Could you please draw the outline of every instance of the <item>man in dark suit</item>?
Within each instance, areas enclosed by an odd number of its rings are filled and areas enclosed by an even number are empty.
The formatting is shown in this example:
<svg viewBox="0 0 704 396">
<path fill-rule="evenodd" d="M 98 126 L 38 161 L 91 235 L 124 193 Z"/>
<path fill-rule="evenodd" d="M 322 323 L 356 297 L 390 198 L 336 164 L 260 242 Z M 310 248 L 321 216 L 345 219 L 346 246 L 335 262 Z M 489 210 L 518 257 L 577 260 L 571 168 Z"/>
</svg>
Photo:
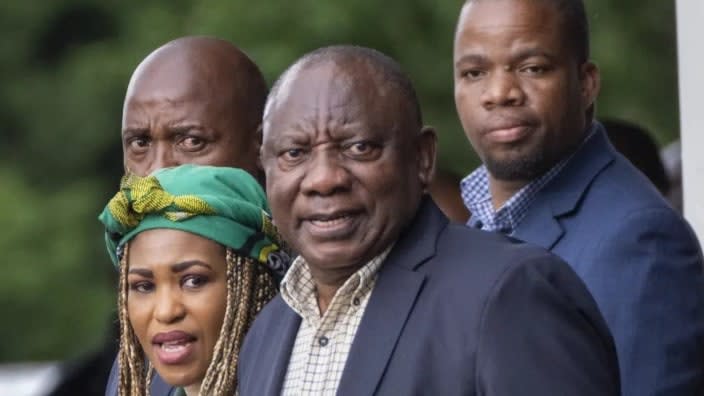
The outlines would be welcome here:
<svg viewBox="0 0 704 396">
<path fill-rule="evenodd" d="M 260 125 L 267 89 L 263 76 L 253 61 L 229 42 L 209 37 L 184 37 L 170 42 L 158 48 L 143 60 L 134 72 L 128 87 L 124 105 L 122 127 L 123 156 L 126 169 L 143 177 L 158 169 L 189 163 L 242 168 L 263 181 L 263 176 L 258 164 L 259 141 L 257 131 Z M 165 396 L 176 391 L 155 374 L 151 388 L 151 396 Z M 106 396 L 117 395 L 117 364 L 113 364 L 106 390 Z"/>
<path fill-rule="evenodd" d="M 419 105 L 411 83 L 394 61 L 376 51 L 359 47 L 341 46 L 320 49 L 303 57 L 282 75 L 271 92 L 265 110 L 261 156 L 267 180 L 267 192 L 275 223 L 292 248 L 300 253 L 281 284 L 281 293 L 260 314 L 248 334 L 239 357 L 239 395 L 374 395 L 619 395 L 619 379 L 613 342 L 594 302 L 577 275 L 557 257 L 511 239 L 450 223 L 425 192 L 435 168 L 436 135 L 432 128 L 423 127 Z"/>
<path fill-rule="evenodd" d="M 580 275 L 597 302 L 614 337 L 618 354 L 624 396 L 704 394 L 704 284 L 701 250 L 694 234 L 682 218 L 670 208 L 654 187 L 610 145 L 602 126 L 593 120 L 594 102 L 599 90 L 599 71 L 589 59 L 588 27 L 582 0 L 470 0 L 462 7 L 454 44 L 455 100 L 464 130 L 484 165 L 462 181 L 462 194 L 472 215 L 468 224 L 473 228 L 501 232 L 545 248 L 562 257 Z"/>
</svg>

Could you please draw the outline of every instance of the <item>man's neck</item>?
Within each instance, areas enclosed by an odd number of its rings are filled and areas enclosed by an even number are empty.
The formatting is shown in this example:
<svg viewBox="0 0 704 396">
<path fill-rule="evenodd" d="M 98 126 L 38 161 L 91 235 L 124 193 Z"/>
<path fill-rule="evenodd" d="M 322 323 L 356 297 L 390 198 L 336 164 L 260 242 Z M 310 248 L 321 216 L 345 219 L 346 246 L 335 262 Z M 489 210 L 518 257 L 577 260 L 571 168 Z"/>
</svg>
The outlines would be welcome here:
<svg viewBox="0 0 704 396">
<path fill-rule="evenodd" d="M 348 268 L 332 271 L 321 271 L 310 267 L 311 274 L 315 283 L 316 289 L 316 295 L 321 318 L 329 306 L 337 291 L 361 266 L 360 267 Z"/>
<path fill-rule="evenodd" d="M 337 291 L 341 285 L 329 285 L 318 283 L 316 283 L 316 293 L 319 311 L 321 317 L 323 316 L 329 306 Z"/>
<path fill-rule="evenodd" d="M 495 178 L 487 169 L 489 184 L 489 190 L 491 194 L 493 207 L 495 211 L 502 207 L 505 203 L 524 187 L 533 181 L 541 177 L 541 175 L 531 180 L 503 180 Z M 592 121 L 590 120 L 585 127 L 582 134 L 579 135 L 572 146 L 562 154 L 560 162 L 574 154 L 589 135 L 592 127 Z M 552 163 L 551 168 L 557 165 L 560 161 Z M 540 174 L 543 175 L 550 170 Z"/>
<path fill-rule="evenodd" d="M 511 180 L 511 181 L 496 179 L 489 173 L 488 177 L 489 179 L 489 188 L 491 195 L 493 207 L 495 211 L 502 207 L 506 202 L 525 186 L 530 183 L 530 180 Z"/>
</svg>

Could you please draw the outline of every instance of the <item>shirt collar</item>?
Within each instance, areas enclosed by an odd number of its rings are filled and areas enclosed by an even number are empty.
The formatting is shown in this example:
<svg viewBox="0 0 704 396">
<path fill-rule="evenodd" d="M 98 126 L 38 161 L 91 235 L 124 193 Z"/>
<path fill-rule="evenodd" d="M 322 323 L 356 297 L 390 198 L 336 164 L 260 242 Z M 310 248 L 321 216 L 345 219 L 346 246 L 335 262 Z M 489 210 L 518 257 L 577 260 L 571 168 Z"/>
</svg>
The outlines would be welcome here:
<svg viewBox="0 0 704 396">
<path fill-rule="evenodd" d="M 489 186 L 489 175 L 485 165 L 481 166 L 466 177 L 460 183 L 462 199 L 472 215 L 466 225 L 488 231 L 499 231 L 506 234 L 512 234 L 526 214 L 537 193 L 561 171 L 575 154 L 573 153 L 555 165 L 541 176 L 527 184 L 506 201 L 498 210 L 494 211 Z M 594 135 L 597 128 L 594 123 L 579 147 Z"/>
<path fill-rule="evenodd" d="M 280 289 L 281 297 L 294 311 L 304 318 L 320 318 L 315 283 L 307 263 L 303 257 L 299 255 L 293 262 L 281 283 Z M 376 256 L 350 276 L 337 291 L 330 304 L 332 306 L 340 298 L 362 298 L 358 294 L 362 293 L 375 279 L 377 273 L 393 246 L 392 244 L 380 254 Z"/>
</svg>

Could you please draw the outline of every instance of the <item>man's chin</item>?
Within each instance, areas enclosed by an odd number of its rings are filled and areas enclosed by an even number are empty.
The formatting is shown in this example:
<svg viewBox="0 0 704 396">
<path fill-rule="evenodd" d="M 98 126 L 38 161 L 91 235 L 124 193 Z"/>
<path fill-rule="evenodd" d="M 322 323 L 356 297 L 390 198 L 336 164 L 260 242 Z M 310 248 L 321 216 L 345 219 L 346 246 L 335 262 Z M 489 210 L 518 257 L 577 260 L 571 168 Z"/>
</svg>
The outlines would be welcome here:
<svg viewBox="0 0 704 396">
<path fill-rule="evenodd" d="M 320 270 L 335 272 L 348 272 L 353 269 L 357 269 L 363 266 L 370 258 L 374 256 L 373 247 L 367 245 L 359 241 L 351 241 L 341 241 L 317 244 L 314 249 L 307 249 L 299 252 L 306 260 L 309 265 L 316 267 Z"/>
<path fill-rule="evenodd" d="M 488 171 L 494 179 L 513 182 L 534 180 L 546 172 L 551 167 L 541 158 L 516 158 L 500 160 L 487 159 L 485 164 Z"/>
<path fill-rule="evenodd" d="M 350 262 L 355 262 L 359 255 L 355 248 L 359 247 L 353 243 L 339 241 L 336 243 L 324 243 L 317 245 L 315 249 L 310 249 L 306 252 L 301 252 L 306 261 L 315 263 L 322 267 L 330 268 L 341 267 L 347 267 Z"/>
</svg>

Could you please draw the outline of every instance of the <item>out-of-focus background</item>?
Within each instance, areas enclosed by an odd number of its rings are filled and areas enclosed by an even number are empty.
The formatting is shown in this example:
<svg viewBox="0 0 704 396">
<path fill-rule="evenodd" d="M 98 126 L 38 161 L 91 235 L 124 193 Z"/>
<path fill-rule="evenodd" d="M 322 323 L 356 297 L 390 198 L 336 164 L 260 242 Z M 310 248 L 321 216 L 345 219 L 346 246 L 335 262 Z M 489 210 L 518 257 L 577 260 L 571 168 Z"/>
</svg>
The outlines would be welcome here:
<svg viewBox="0 0 704 396">
<path fill-rule="evenodd" d="M 426 123 L 438 127 L 440 143 L 440 166 L 463 176 L 478 163 L 457 121 L 453 100 L 452 59 L 453 32 L 461 1 L 413 0 L 322 0 L 272 1 L 215 0 L 203 1 L 171 0 L 131 1 L 119 0 L 11 0 L 0 2 L 0 246 L 2 269 L 0 280 L 0 395 L 39 394 L 75 366 L 59 362 L 84 362 L 104 347 L 109 336 L 115 303 L 115 275 L 103 247 L 102 232 L 95 217 L 116 188 L 122 170 L 120 136 L 122 102 L 129 76 L 139 61 L 152 50 L 175 37 L 197 34 L 212 35 L 229 40 L 246 51 L 261 67 L 270 84 L 292 61 L 311 49 L 335 43 L 352 43 L 376 48 L 397 59 L 414 80 L 421 99 Z M 593 57 L 602 69 L 602 90 L 598 103 L 598 115 L 621 118 L 645 126 L 662 146 L 678 136 L 675 18 L 674 2 L 659 0 L 586 0 L 592 31 Z"/>
</svg>

